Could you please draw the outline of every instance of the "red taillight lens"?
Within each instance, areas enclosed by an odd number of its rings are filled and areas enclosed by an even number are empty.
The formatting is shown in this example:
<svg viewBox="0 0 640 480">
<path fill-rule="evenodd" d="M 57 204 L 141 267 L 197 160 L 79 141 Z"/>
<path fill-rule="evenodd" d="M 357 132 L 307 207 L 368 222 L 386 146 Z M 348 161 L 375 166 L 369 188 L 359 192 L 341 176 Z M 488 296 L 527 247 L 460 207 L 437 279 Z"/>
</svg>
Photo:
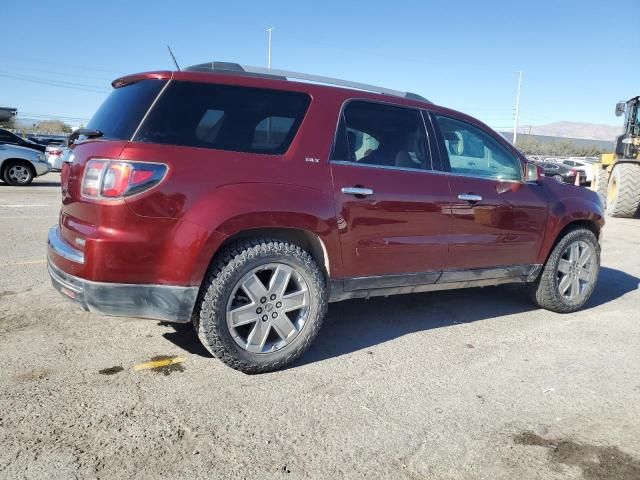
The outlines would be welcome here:
<svg viewBox="0 0 640 480">
<path fill-rule="evenodd" d="M 131 175 L 132 165 L 125 163 L 112 163 L 107 166 L 102 184 L 102 196 L 112 198 L 119 197 L 124 195 L 129 185 L 129 180 Z"/>
<path fill-rule="evenodd" d="M 84 177 L 82 185 L 82 194 L 86 196 L 93 197 L 99 197 L 101 180 L 103 171 L 108 162 L 100 160 L 92 160 L 87 163 Z"/>
<path fill-rule="evenodd" d="M 83 195 L 87 197 L 100 198 L 118 198 L 128 196 L 145 191 L 159 183 L 163 178 L 167 170 L 167 166 L 163 164 L 130 162 L 104 160 L 92 160 L 87 163 L 82 189 Z"/>
</svg>

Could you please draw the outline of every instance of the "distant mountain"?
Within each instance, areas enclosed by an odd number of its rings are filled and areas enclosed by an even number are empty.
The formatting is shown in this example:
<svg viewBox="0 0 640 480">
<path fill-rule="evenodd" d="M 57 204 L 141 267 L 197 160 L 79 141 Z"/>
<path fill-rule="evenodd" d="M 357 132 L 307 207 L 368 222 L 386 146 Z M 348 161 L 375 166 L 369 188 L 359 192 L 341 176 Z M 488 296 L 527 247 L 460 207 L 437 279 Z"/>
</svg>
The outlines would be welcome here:
<svg viewBox="0 0 640 480">
<path fill-rule="evenodd" d="M 529 133 L 533 135 L 539 135 L 565 138 L 613 141 L 616 137 L 622 133 L 622 126 L 614 126 L 602 124 L 596 124 L 576 122 L 561 121 L 547 124 L 528 127 L 523 128 L 522 133 Z M 519 127 L 518 132 L 522 132 Z"/>
</svg>

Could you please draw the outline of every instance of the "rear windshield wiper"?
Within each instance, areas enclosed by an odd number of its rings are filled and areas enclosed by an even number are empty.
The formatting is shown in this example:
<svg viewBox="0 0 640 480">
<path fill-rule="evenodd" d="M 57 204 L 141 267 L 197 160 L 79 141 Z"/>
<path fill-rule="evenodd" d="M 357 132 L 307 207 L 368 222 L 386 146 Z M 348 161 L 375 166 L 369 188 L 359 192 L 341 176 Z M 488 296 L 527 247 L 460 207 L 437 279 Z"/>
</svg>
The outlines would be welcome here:
<svg viewBox="0 0 640 480">
<path fill-rule="evenodd" d="M 99 130 L 95 129 L 87 129 L 81 128 L 83 129 L 78 129 L 73 132 L 68 138 L 68 146 L 72 145 L 79 137 L 90 138 L 97 138 L 103 136 L 103 132 Z"/>
</svg>

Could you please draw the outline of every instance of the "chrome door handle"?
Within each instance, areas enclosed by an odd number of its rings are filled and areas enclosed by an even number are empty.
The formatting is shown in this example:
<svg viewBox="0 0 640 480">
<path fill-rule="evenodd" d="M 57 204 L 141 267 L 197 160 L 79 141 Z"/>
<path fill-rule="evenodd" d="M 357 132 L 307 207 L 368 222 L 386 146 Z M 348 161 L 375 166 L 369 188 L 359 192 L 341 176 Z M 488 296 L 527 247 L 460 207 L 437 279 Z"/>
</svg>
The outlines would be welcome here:
<svg viewBox="0 0 640 480">
<path fill-rule="evenodd" d="M 369 196 L 374 194 L 374 191 L 372 189 L 359 187 L 344 187 L 340 190 L 344 194 L 360 196 Z"/>
<path fill-rule="evenodd" d="M 474 194 L 459 194 L 458 197 L 459 200 L 462 200 L 470 202 L 475 202 L 482 201 L 482 196 Z"/>
</svg>

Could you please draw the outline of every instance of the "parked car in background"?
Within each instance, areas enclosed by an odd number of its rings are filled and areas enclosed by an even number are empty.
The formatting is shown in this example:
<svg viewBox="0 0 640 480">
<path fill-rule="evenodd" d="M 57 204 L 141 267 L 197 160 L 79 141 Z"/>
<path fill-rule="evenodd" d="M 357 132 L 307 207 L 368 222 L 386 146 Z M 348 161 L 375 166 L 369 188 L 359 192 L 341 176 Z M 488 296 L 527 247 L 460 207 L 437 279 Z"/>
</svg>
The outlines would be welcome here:
<svg viewBox="0 0 640 480">
<path fill-rule="evenodd" d="M 23 138 L 16 134 L 5 129 L 0 129 L 0 144 L 16 145 L 19 146 L 33 149 L 44 153 L 46 148 L 45 146 L 27 139 Z"/>
<path fill-rule="evenodd" d="M 563 159 L 560 162 L 560 163 L 570 168 L 575 172 L 580 172 L 580 178 L 581 176 L 580 184 L 590 184 L 593 179 L 593 172 L 594 174 L 593 165 L 594 162 L 586 160 L 573 158 Z"/>
<path fill-rule="evenodd" d="M 14 145 L 4 144 L 0 144 L 0 178 L 10 185 L 19 186 L 29 185 L 35 177 L 41 176 L 49 172 L 50 168 L 45 159 L 44 154 L 33 149 Z"/>
<path fill-rule="evenodd" d="M 560 163 L 546 162 L 542 162 L 537 164 L 542 167 L 545 176 L 550 177 L 558 181 L 566 183 L 575 183 L 576 171 L 573 169 Z"/>
<path fill-rule="evenodd" d="M 33 142 L 46 146 L 51 145 L 59 145 L 64 143 L 66 138 L 65 136 L 42 136 L 28 136 L 27 138 Z"/>
<path fill-rule="evenodd" d="M 74 161 L 62 163 L 62 202 L 59 222 L 48 233 L 48 270 L 55 289 L 84 308 L 105 315 L 143 317 L 176 322 L 192 322 L 202 345 L 227 365 L 248 373 L 268 372 L 291 363 L 308 348 L 321 327 L 328 302 L 414 292 L 515 283 L 527 284 L 535 304 L 561 314 L 582 309 L 595 288 L 600 262 L 599 234 L 604 223 L 603 203 L 595 192 L 550 180 L 499 134 L 473 117 L 430 102 L 419 95 L 323 77 L 211 61 L 180 71 L 147 72 L 116 79 L 111 93 L 85 128 L 71 136 Z"/>
<path fill-rule="evenodd" d="M 46 147 L 45 155 L 47 163 L 50 165 L 52 171 L 60 171 L 62 166 L 63 156 L 64 151 L 68 149 L 64 145 L 56 144 L 51 144 Z"/>
</svg>

